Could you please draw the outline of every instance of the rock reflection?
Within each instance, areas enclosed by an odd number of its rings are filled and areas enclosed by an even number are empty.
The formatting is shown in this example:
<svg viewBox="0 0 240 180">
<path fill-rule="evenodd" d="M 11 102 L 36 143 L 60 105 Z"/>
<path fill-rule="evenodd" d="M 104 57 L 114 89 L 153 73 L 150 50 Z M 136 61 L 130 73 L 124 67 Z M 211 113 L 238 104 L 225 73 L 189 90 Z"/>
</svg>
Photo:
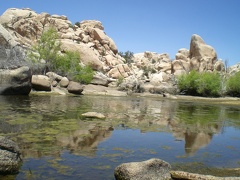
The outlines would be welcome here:
<svg viewBox="0 0 240 180">
<path fill-rule="evenodd" d="M 187 155 L 194 155 L 199 149 L 208 145 L 215 134 L 220 133 L 223 127 L 225 114 L 233 116 L 239 112 L 235 110 L 230 114 L 225 112 L 226 107 L 216 106 L 206 106 L 192 103 L 180 102 L 172 100 L 134 97 L 118 97 L 96 96 L 51 96 L 41 95 L 43 96 L 15 97 L 11 96 L 7 97 L 1 97 L 0 106 L 1 110 L 0 121 L 0 134 L 11 136 L 18 142 L 23 151 L 24 158 L 31 157 L 39 158 L 48 155 L 59 157 L 63 150 L 68 150 L 73 154 L 85 156 L 95 156 L 99 143 L 112 136 L 113 128 L 124 129 L 130 128 L 133 129 L 140 129 L 141 132 L 165 132 L 172 133 L 176 140 L 181 140 L 185 141 L 185 151 Z M 94 111 L 103 113 L 106 116 L 106 120 L 87 120 L 80 116 L 81 114 L 88 111 Z"/>
<path fill-rule="evenodd" d="M 68 150 L 70 150 L 70 152 L 77 155 L 90 156 L 95 156 L 97 148 L 99 143 L 110 137 L 113 130 L 113 128 L 111 127 L 105 128 L 97 127 L 97 126 L 92 129 L 86 130 L 78 130 L 72 133 L 71 135 L 67 136 L 58 136 L 56 137 L 58 146 L 67 147 Z"/>
<path fill-rule="evenodd" d="M 188 105 L 187 104 L 179 103 L 179 106 L 177 114 L 177 118 L 170 122 L 171 129 L 173 133 L 173 136 L 177 139 L 185 140 L 185 151 L 187 155 L 192 156 L 201 148 L 205 147 L 210 143 L 212 139 L 214 134 L 217 134 L 221 132 L 222 127 L 224 120 L 223 114 L 221 114 L 223 107 L 218 106 L 214 106 L 196 105 L 192 104 Z"/>
</svg>

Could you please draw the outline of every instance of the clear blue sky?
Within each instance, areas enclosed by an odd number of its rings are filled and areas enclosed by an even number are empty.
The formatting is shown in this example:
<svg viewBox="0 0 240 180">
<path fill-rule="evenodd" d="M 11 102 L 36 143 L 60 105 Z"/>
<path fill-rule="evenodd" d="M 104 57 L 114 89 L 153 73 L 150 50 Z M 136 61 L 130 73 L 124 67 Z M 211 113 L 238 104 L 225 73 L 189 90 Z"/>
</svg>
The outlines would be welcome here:
<svg viewBox="0 0 240 180">
<path fill-rule="evenodd" d="M 230 66 L 240 62 L 240 0 L 88 0 L 14 0 L 0 0 L 0 15 L 8 8 L 14 7 L 19 8 L 29 7 L 38 13 L 47 12 L 51 14 L 66 15 L 72 23 L 79 21 L 92 19 L 102 21 L 106 34 L 114 40 L 120 52 L 129 50 L 135 53 L 150 51 L 161 53 L 167 52 L 173 60 L 178 49 L 183 48 L 189 49 L 191 35 L 196 34 L 200 35 L 206 43 L 214 47 L 218 55 L 223 60 L 228 59 Z"/>
</svg>

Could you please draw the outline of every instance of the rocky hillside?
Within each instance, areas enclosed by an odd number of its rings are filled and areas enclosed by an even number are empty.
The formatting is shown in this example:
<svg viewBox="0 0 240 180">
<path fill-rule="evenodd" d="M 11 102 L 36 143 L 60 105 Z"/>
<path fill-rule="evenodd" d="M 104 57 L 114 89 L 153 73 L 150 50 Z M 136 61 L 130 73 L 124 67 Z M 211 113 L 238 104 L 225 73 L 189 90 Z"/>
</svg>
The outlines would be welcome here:
<svg viewBox="0 0 240 180">
<path fill-rule="evenodd" d="M 86 20 L 74 24 L 68 20 L 67 16 L 61 15 L 51 15 L 47 13 L 38 14 L 30 9 L 20 9 L 12 8 L 6 10 L 0 17 L 0 23 L 12 36 L 13 40 L 17 42 L 20 46 L 26 49 L 32 46 L 41 35 L 43 31 L 49 27 L 53 26 L 57 29 L 62 45 L 61 49 L 63 53 L 68 50 L 80 52 L 81 61 L 85 64 L 91 64 L 92 68 L 96 70 L 95 83 L 99 83 L 96 79 L 103 79 L 107 80 L 103 84 L 107 86 L 115 79 L 124 78 L 120 88 L 125 89 L 130 89 L 135 91 L 139 91 L 139 87 L 146 91 L 161 93 L 165 89 L 173 88 L 174 84 L 174 76 L 177 75 L 188 72 L 193 69 L 200 71 L 220 71 L 224 69 L 224 62 L 217 60 L 217 54 L 213 47 L 207 45 L 199 35 L 192 35 L 189 49 L 182 48 L 177 52 L 174 60 L 170 59 L 169 55 L 165 53 L 159 54 L 152 52 L 147 52 L 136 54 L 134 54 L 133 63 L 127 64 L 125 59 L 118 54 L 118 49 L 114 41 L 104 32 L 104 28 L 101 22 L 94 20 Z"/>
</svg>

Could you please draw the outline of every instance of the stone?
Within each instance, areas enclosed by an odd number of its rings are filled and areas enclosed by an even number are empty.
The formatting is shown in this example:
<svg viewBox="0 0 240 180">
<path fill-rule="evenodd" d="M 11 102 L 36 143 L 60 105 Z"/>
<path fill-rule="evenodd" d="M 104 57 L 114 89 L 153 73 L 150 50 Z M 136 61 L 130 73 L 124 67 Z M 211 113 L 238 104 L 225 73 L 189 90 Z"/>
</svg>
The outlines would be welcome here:
<svg viewBox="0 0 240 180">
<path fill-rule="evenodd" d="M 26 66 L 27 64 L 27 62 L 25 60 L 25 54 L 23 48 L 15 41 L 13 36 L 0 24 L 0 69 L 14 69 L 18 68 L 22 66 Z"/>
<path fill-rule="evenodd" d="M 104 119 L 107 117 L 101 113 L 95 112 L 86 112 L 88 113 L 83 113 L 82 115 L 83 117 L 92 118 Z"/>
<path fill-rule="evenodd" d="M 100 21 L 92 20 L 85 20 L 80 22 L 80 26 L 82 29 L 86 29 L 87 27 L 96 28 L 101 29 L 99 30 L 104 30 L 104 28 L 101 22 Z"/>
<path fill-rule="evenodd" d="M 182 70 L 187 73 L 188 72 L 190 71 L 190 63 L 189 61 L 185 61 L 181 59 L 177 59 L 179 60 L 174 60 L 172 63 L 172 67 L 173 73 L 178 72 L 176 71 Z"/>
<path fill-rule="evenodd" d="M 0 17 L 0 24 L 13 23 L 17 21 L 17 20 L 21 18 L 25 18 L 34 17 L 38 15 L 33 11 L 32 10 L 27 8 L 24 9 L 10 8 L 6 10 Z"/>
<path fill-rule="evenodd" d="M 129 93 L 138 93 L 143 92 L 142 86 L 143 82 L 136 77 L 135 75 L 132 75 L 124 79 L 123 80 L 119 85 L 118 89 L 122 91 L 127 91 Z"/>
<path fill-rule="evenodd" d="M 1 136 L 0 137 L 0 174 L 14 174 L 18 172 L 22 163 L 20 150 L 17 144 L 11 140 L 5 137 Z"/>
<path fill-rule="evenodd" d="M 214 70 L 222 72 L 223 71 L 225 71 L 225 66 L 222 60 L 218 60 L 214 65 Z"/>
<path fill-rule="evenodd" d="M 69 81 L 67 77 L 63 77 L 59 83 L 60 85 L 60 87 L 65 87 L 66 88 L 69 84 L 70 81 Z"/>
<path fill-rule="evenodd" d="M 197 62 L 204 64 L 204 63 L 209 65 L 210 65 L 211 68 L 210 69 L 205 67 L 201 67 L 202 70 L 206 70 L 205 69 L 209 70 L 213 70 L 213 66 L 217 60 L 217 55 L 214 49 L 214 48 L 209 45 L 207 45 L 199 35 L 194 34 L 193 36 L 192 34 L 190 46 L 189 56 L 192 62 L 192 59 L 199 61 Z M 199 68 L 195 67 L 198 71 L 200 67 L 200 64 L 199 64 Z M 205 62 L 203 63 L 201 62 Z"/>
<path fill-rule="evenodd" d="M 159 159 L 154 158 L 149 160 L 140 162 L 136 162 L 124 163 L 115 168 L 114 173 L 116 180 L 163 180 L 170 179 L 170 175 L 169 171 L 171 170 L 171 165 L 168 163 L 160 159 Z"/>
<path fill-rule="evenodd" d="M 107 85 L 111 82 L 110 78 L 107 77 L 107 76 L 100 72 L 99 72 L 95 73 L 95 75 L 93 77 L 93 81 L 92 79 L 91 84 L 100 85 L 105 86 L 109 86 Z"/>
<path fill-rule="evenodd" d="M 77 44 L 72 41 L 68 40 L 62 40 L 62 50 L 67 51 L 79 52 L 81 59 L 82 62 L 86 65 L 91 65 L 91 67 L 95 70 L 102 70 L 103 68 L 103 63 L 99 60 L 98 56 L 94 50 L 86 45 L 87 44 L 80 43 L 82 44 Z"/>
<path fill-rule="evenodd" d="M 82 92 L 84 88 L 84 86 L 77 82 L 71 81 L 70 81 L 68 86 L 67 89 L 69 93 L 76 94 L 82 94 Z"/>
<path fill-rule="evenodd" d="M 44 75 L 33 75 L 32 78 L 32 86 L 34 90 L 39 91 L 51 91 L 51 83 L 50 78 Z"/>
<path fill-rule="evenodd" d="M 157 63 L 156 63 L 154 67 L 156 68 L 154 69 L 158 69 L 156 70 L 163 72 L 168 73 L 169 70 L 171 73 L 172 67 L 172 63 L 166 62 L 159 62 Z"/>
<path fill-rule="evenodd" d="M 57 80 L 55 81 L 61 81 L 63 77 L 53 72 L 47 72 L 46 75 L 47 76 L 49 77 L 51 81 Z"/>
<path fill-rule="evenodd" d="M 238 177 L 219 177 L 208 175 L 204 175 L 192 173 L 190 173 L 182 171 L 170 171 L 171 177 L 174 179 L 178 179 L 195 180 L 240 180 L 240 178 Z"/>
<path fill-rule="evenodd" d="M 32 76 L 30 68 L 26 66 L 25 66 L 12 70 L 8 70 L 0 69 L 0 94 L 3 95 L 27 95 L 30 93 L 32 85 L 31 84 L 31 78 Z"/>
<path fill-rule="evenodd" d="M 238 63 L 230 67 L 229 68 L 228 70 L 230 75 L 234 75 L 236 73 L 240 71 L 240 63 Z"/>
</svg>

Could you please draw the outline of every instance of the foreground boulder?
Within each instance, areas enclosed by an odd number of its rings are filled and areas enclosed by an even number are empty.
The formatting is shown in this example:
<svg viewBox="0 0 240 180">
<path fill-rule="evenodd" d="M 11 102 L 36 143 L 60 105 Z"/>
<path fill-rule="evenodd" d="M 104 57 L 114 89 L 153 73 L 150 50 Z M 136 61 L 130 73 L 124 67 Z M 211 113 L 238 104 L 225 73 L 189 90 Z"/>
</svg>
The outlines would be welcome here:
<svg viewBox="0 0 240 180">
<path fill-rule="evenodd" d="M 88 118 L 95 118 L 102 119 L 106 118 L 105 115 L 102 114 L 97 112 L 88 112 L 81 115 Z"/>
<path fill-rule="evenodd" d="M 33 89 L 37 90 L 38 91 L 51 91 L 51 83 L 50 78 L 44 75 L 33 75 L 32 78 L 32 85 Z"/>
<path fill-rule="evenodd" d="M 170 171 L 171 176 L 173 179 L 177 179 L 182 180 L 180 179 L 191 180 L 240 180 L 240 177 L 219 177 L 208 175 L 204 175 L 192 173 L 190 173 L 182 171 Z"/>
<path fill-rule="evenodd" d="M 31 89 L 31 73 L 30 69 L 26 65 L 24 50 L 19 45 L 14 39 L 10 33 L 0 24 L 0 95 L 26 95 L 30 93 Z"/>
<path fill-rule="evenodd" d="M 10 140 L 5 137 L 0 136 L 0 174 L 12 174 L 17 173 L 19 169 L 21 164 L 20 151 L 19 147 L 18 146 L 16 143 Z"/>
<path fill-rule="evenodd" d="M 84 88 L 84 86 L 77 82 L 71 81 L 70 81 L 67 88 L 68 92 L 74 94 L 82 94 L 82 92 Z"/>
<path fill-rule="evenodd" d="M 119 180 L 163 180 L 170 179 L 170 174 L 169 172 L 171 168 L 171 165 L 168 163 L 160 159 L 154 159 L 156 158 L 141 162 L 134 162 L 121 164 L 121 165 L 115 168 L 114 174 L 116 179 Z"/>
<path fill-rule="evenodd" d="M 10 70 L 0 69 L 0 95 L 27 95 L 30 93 L 31 89 L 31 72 L 29 68 L 30 67 L 24 66 L 13 70 Z"/>
</svg>

